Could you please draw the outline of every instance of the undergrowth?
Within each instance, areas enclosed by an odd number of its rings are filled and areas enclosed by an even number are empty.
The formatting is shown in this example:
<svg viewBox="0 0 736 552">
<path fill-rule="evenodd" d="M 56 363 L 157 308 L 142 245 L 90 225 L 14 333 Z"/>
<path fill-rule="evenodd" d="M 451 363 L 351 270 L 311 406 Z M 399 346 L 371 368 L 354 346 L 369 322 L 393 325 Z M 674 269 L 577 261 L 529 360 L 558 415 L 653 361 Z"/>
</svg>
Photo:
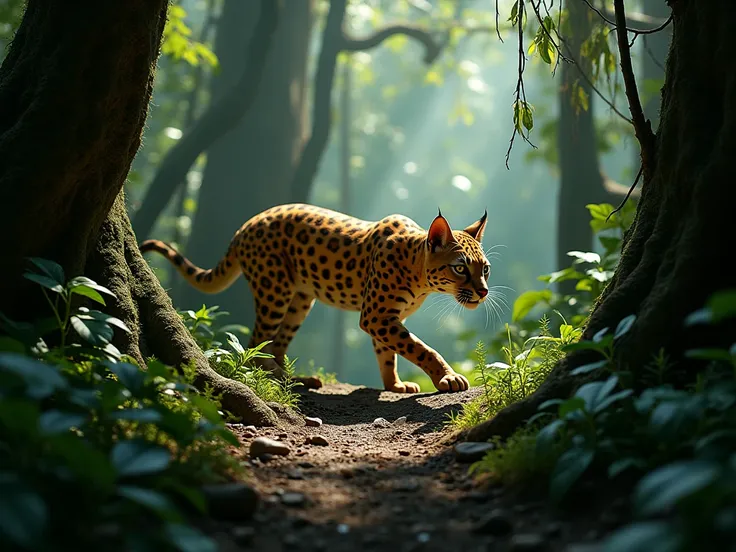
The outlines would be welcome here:
<svg viewBox="0 0 736 552">
<path fill-rule="evenodd" d="M 143 368 L 112 345 L 113 332 L 130 332 L 124 322 L 101 311 L 77 305 L 76 298 L 105 306 L 105 297 L 115 297 L 111 291 L 84 277 L 67 280 L 59 264 L 40 259 L 31 259 L 31 267 L 24 277 L 38 284 L 49 306 L 50 317 L 34 323 L 20 323 L 0 315 L 0 469 L 0 541 L 4 550 L 58 550 L 75 549 L 215 551 L 215 543 L 191 525 L 186 514 L 193 512 L 206 513 L 207 507 L 200 485 L 242 477 L 241 465 L 228 452 L 228 445 L 238 446 L 237 438 L 224 426 L 217 399 L 208 392 L 200 393 L 192 386 L 194 368 L 185 366 L 181 374 L 151 358 Z"/>
<path fill-rule="evenodd" d="M 698 373 L 697 381 L 688 389 L 677 389 L 663 382 L 671 368 L 661 353 L 638 376 L 651 386 L 638 393 L 632 387 L 632 372 L 618 368 L 613 356 L 615 345 L 637 323 L 634 315 L 623 318 L 614 331 L 605 328 L 591 340 L 568 344 L 563 350 L 586 349 L 598 352 L 602 359 L 578 368 L 572 373 L 601 373 L 604 379 L 583 384 L 569 400 L 554 399 L 540 405 L 540 412 L 523 428 L 470 468 L 475 475 L 522 483 L 547 479 L 550 499 L 556 503 L 564 502 L 584 476 L 603 476 L 617 482 L 624 474 L 637 480 L 631 500 L 634 521 L 613 532 L 604 542 L 606 552 L 685 551 L 700 549 L 704 542 L 709 542 L 712 550 L 727 550 L 736 536 L 736 424 L 736 343 L 728 349 L 711 348 L 687 351 L 690 362 L 707 362 L 707 369 Z M 685 324 L 717 323 L 736 317 L 736 290 L 720 292 L 712 297 L 705 308 L 689 316 Z"/>
</svg>

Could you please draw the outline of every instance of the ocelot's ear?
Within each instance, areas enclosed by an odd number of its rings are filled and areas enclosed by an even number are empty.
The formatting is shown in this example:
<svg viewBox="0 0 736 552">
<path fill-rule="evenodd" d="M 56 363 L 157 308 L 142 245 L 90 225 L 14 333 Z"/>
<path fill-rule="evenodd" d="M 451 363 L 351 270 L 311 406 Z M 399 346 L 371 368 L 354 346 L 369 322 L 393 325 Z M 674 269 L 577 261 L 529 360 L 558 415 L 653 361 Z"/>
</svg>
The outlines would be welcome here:
<svg viewBox="0 0 736 552">
<path fill-rule="evenodd" d="M 449 224 L 439 211 L 438 216 L 433 221 L 428 231 L 427 242 L 430 252 L 434 252 L 438 249 L 443 249 L 450 243 L 454 243 L 455 239 Z"/>
<path fill-rule="evenodd" d="M 485 210 L 484 215 L 477 221 L 463 230 L 472 237 L 478 242 L 481 242 L 482 240 L 486 225 L 487 219 L 487 210 Z"/>
</svg>

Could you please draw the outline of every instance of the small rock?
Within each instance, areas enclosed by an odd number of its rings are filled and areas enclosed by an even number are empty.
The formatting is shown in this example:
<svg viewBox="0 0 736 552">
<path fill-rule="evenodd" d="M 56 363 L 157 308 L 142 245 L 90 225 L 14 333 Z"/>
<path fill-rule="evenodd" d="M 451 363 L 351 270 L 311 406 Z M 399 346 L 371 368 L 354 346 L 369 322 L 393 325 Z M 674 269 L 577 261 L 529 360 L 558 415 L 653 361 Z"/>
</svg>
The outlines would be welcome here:
<svg viewBox="0 0 736 552">
<path fill-rule="evenodd" d="M 391 424 L 385 418 L 379 417 L 374 420 L 372 425 L 379 427 L 389 427 Z"/>
<path fill-rule="evenodd" d="M 324 437 L 320 435 L 312 435 L 307 438 L 306 443 L 309 444 L 319 446 L 329 446 L 329 441 Z"/>
<path fill-rule="evenodd" d="M 306 426 L 315 427 L 320 427 L 323 423 L 321 419 L 317 417 L 305 417 L 305 420 Z"/>
<path fill-rule="evenodd" d="M 306 501 L 306 497 L 302 493 L 294 492 L 286 492 L 281 495 L 281 503 L 287 506 L 296 507 L 303 506 Z"/>
<path fill-rule="evenodd" d="M 420 444 L 425 442 L 425 438 L 421 436 L 419 436 L 414 440 L 418 443 L 420 443 Z"/>
<path fill-rule="evenodd" d="M 494 509 L 481 519 L 475 528 L 475 532 L 497 536 L 504 536 L 510 534 L 513 528 L 509 515 L 503 509 Z"/>
<path fill-rule="evenodd" d="M 257 432 L 257 428 L 253 425 L 248 425 L 250 426 L 245 426 L 244 430 L 249 431 L 256 433 Z"/>
<path fill-rule="evenodd" d="M 297 466 L 301 468 L 308 469 L 313 468 L 316 466 L 314 464 L 308 461 L 302 461 L 297 463 Z"/>
<path fill-rule="evenodd" d="M 394 420 L 393 424 L 396 425 L 401 425 L 407 423 L 407 418 L 406 416 L 402 416 Z"/>
<path fill-rule="evenodd" d="M 399 450 L 398 453 L 401 456 L 410 456 L 410 451 L 406 450 Z"/>
<path fill-rule="evenodd" d="M 242 545 L 250 543 L 255 535 L 255 530 L 253 527 L 245 526 L 236 526 L 231 528 L 230 533 L 233 540 L 238 544 Z"/>
<path fill-rule="evenodd" d="M 338 524 L 336 529 L 339 534 L 347 534 L 350 530 L 350 526 L 346 524 L 342 523 Z"/>
<path fill-rule="evenodd" d="M 486 453 L 494 448 L 494 444 L 487 442 L 462 442 L 455 445 L 454 449 L 457 461 L 466 463 L 475 462 L 482 459 Z"/>
<path fill-rule="evenodd" d="M 291 451 L 290 447 L 282 443 L 266 437 L 258 437 L 251 442 L 249 451 L 252 458 L 264 456 L 264 454 L 283 455 L 288 455 Z"/>
<path fill-rule="evenodd" d="M 542 535 L 534 533 L 529 533 L 525 534 L 521 533 L 512 536 L 509 545 L 509 552 L 540 552 L 545 550 L 548 548 L 547 543 Z"/>
<path fill-rule="evenodd" d="M 208 505 L 209 514 L 213 519 L 232 521 L 242 521 L 250 518 L 258 505 L 258 495 L 253 489 L 242 483 L 207 484 L 200 488 Z"/>
<path fill-rule="evenodd" d="M 279 433 L 278 436 L 279 439 L 284 439 L 288 438 L 288 434 L 285 432 L 281 432 L 283 433 Z"/>
<path fill-rule="evenodd" d="M 303 480 L 304 476 L 303 472 L 299 469 L 291 469 L 293 470 L 288 470 L 286 473 L 288 478 L 294 480 Z"/>
<path fill-rule="evenodd" d="M 226 423 L 225 425 L 230 428 L 233 429 L 240 429 L 244 428 L 244 424 L 240 423 Z"/>
</svg>

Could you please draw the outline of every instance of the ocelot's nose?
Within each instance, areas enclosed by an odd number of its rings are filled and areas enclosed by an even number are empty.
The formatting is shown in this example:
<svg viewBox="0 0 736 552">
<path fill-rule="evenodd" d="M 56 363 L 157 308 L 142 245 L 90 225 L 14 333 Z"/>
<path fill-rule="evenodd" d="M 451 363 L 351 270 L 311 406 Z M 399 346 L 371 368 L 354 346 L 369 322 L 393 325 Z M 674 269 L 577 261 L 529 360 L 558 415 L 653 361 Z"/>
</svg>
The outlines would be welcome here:
<svg viewBox="0 0 736 552">
<path fill-rule="evenodd" d="M 480 288 L 476 290 L 476 293 L 480 296 L 478 297 L 484 298 L 486 297 L 489 291 L 487 288 Z"/>
</svg>

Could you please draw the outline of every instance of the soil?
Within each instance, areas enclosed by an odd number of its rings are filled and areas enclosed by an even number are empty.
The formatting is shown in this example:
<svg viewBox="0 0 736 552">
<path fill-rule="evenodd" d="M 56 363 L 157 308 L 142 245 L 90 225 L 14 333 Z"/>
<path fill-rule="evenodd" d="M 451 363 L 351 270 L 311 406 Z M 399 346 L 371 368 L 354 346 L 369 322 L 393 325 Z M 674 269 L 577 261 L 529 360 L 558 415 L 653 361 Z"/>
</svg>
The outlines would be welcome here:
<svg viewBox="0 0 736 552">
<path fill-rule="evenodd" d="M 324 423 L 321 427 L 261 428 L 254 431 L 237 424 L 231 427 L 243 442 L 241 457 L 251 465 L 252 478 L 247 482 L 255 488 L 262 500 L 250 522 L 211 527 L 223 550 L 292 551 L 353 551 L 357 550 L 418 551 L 590 551 L 598 549 L 592 543 L 623 520 L 625 504 L 593 485 L 582 509 L 559 511 L 547 505 L 542 494 L 520 493 L 497 484 L 480 484 L 468 475 L 469 464 L 457 460 L 446 418 L 481 391 L 475 387 L 465 392 L 404 395 L 344 384 L 335 384 L 301 393 L 300 411 L 306 416 L 319 417 Z M 288 445 L 292 451 L 286 456 L 275 456 L 262 460 L 249 458 L 249 444 L 257 436 L 266 436 Z M 307 438 L 317 435 L 326 438 L 327 445 L 309 444 Z M 389 423 L 373 423 L 380 417 Z"/>
</svg>

